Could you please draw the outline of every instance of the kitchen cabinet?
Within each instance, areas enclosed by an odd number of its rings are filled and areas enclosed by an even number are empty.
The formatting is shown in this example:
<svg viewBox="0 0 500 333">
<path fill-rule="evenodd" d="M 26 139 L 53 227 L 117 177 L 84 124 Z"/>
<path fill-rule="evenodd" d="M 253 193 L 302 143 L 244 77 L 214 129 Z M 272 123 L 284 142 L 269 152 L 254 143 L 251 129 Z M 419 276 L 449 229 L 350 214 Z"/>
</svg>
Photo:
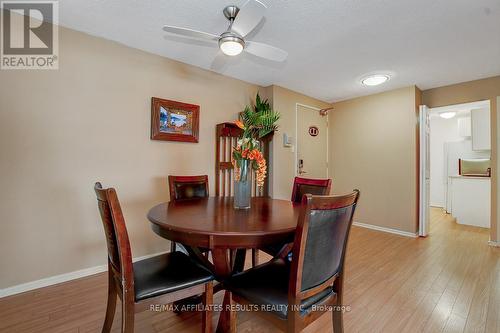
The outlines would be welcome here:
<svg viewBox="0 0 500 333">
<path fill-rule="evenodd" d="M 471 125 L 472 145 L 472 149 L 476 151 L 481 150 L 491 150 L 491 142 L 490 135 L 491 137 L 490 128 L 490 112 L 489 108 L 483 108 L 481 109 L 475 109 L 471 110 Z"/>
<path fill-rule="evenodd" d="M 459 136 L 465 138 L 470 138 L 471 136 L 471 117 L 462 117 L 458 118 L 458 128 Z"/>
</svg>

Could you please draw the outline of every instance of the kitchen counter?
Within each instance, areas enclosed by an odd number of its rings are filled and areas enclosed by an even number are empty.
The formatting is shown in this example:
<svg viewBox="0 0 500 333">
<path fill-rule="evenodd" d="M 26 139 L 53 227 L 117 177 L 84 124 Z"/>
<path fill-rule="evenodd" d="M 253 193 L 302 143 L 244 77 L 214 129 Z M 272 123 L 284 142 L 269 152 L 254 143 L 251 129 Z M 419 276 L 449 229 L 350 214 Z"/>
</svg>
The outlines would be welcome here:
<svg viewBox="0 0 500 333">
<path fill-rule="evenodd" d="M 449 178 L 467 179 L 475 179 L 490 180 L 490 177 L 482 176 L 467 176 L 457 175 L 455 176 L 450 176 Z"/>
<path fill-rule="evenodd" d="M 458 176 L 450 176 L 451 209 L 451 213 L 456 219 L 459 224 L 469 225 L 486 228 L 490 228 L 491 181 L 491 177 L 469 176 Z"/>
</svg>

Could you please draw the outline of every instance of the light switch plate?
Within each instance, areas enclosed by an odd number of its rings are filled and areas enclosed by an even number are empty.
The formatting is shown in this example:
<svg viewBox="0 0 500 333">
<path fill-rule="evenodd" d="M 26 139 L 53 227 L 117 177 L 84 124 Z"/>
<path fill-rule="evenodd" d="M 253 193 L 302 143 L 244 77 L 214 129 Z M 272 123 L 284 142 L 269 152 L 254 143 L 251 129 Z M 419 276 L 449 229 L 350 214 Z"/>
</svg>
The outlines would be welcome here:
<svg viewBox="0 0 500 333">
<path fill-rule="evenodd" d="M 283 133 L 283 146 L 286 147 L 292 147 L 292 142 L 293 138 L 288 136 L 286 133 Z"/>
</svg>

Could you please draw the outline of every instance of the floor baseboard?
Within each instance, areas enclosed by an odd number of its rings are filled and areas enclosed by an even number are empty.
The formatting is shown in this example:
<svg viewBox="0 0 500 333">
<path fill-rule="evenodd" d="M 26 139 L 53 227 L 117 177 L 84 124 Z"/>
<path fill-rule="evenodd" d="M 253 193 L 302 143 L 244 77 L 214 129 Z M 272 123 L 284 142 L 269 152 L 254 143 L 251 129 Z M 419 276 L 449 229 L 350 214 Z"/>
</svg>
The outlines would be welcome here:
<svg viewBox="0 0 500 333">
<path fill-rule="evenodd" d="M 106 265 L 102 265 L 71 272 L 53 276 L 17 285 L 3 289 L 0 289 L 0 298 L 1 298 L 21 293 L 57 284 L 92 275 L 100 273 L 107 271 L 107 263 Z M 167 252 L 166 251 L 162 252 L 134 258 L 134 261 L 138 261 L 162 254 Z"/>
<path fill-rule="evenodd" d="M 415 233 L 408 232 L 395 229 L 394 229 L 368 224 L 357 222 L 353 222 L 353 225 L 373 230 L 389 233 L 407 237 L 416 238 L 419 236 Z"/>
<path fill-rule="evenodd" d="M 41 288 L 57 284 L 88 276 L 104 272 L 107 270 L 107 265 L 101 265 L 58 275 L 17 285 L 0 290 L 0 298 L 1 298 Z M 416 238 L 417 234 L 404 231 L 357 222 L 353 222 L 353 225 L 369 229 L 398 235 L 407 237 Z M 135 258 L 134 261 L 146 259 L 167 252 L 162 252 Z M 499 247 L 500 245 L 498 242 L 489 241 L 489 245 Z"/>
</svg>

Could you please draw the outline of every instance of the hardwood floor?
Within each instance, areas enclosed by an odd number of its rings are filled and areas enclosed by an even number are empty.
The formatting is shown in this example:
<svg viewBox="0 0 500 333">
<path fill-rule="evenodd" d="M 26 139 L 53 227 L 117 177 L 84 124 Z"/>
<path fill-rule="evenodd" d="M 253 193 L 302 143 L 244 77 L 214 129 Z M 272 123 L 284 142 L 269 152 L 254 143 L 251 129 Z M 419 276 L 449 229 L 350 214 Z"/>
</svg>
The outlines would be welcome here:
<svg viewBox="0 0 500 333">
<path fill-rule="evenodd" d="M 345 305 L 349 305 L 351 310 L 345 313 L 345 332 L 500 332 L 500 249 L 487 246 L 489 230 L 456 224 L 449 215 L 444 215 L 439 209 L 432 209 L 431 235 L 425 239 L 413 239 L 370 230 L 354 226 L 348 247 L 346 267 Z M 5 298 L 0 299 L 0 332 L 49 332 L 53 333 L 74 332 L 100 332 L 105 312 L 107 280 L 103 273 L 93 276 Z M 200 332 L 201 315 L 197 313 L 183 313 L 179 315 L 169 312 L 157 313 L 146 311 L 136 315 L 136 332 Z M 274 327 L 251 313 L 238 313 L 238 332 L 275 332 Z M 307 328 L 304 332 L 331 332 L 331 315 L 326 314 Z M 119 332 L 120 315 L 117 310 L 112 332 Z M 221 302 L 221 292 L 216 297 L 216 302 Z"/>
</svg>

